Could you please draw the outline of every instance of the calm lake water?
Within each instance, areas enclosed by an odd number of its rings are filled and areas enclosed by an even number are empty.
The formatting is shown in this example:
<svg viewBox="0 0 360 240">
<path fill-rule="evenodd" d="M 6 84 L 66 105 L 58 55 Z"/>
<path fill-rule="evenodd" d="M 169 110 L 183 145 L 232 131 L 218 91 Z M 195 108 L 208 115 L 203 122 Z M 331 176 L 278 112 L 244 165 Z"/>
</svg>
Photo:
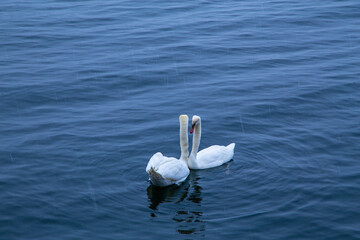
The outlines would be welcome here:
<svg viewBox="0 0 360 240">
<path fill-rule="evenodd" d="M 342 1 L 278 1 L 273 0 L 231 1 L 67 1 L 54 0 L 38 1 L 1 0 L 0 8 L 0 239 L 254 239 L 360 239 L 360 2 L 356 0 Z M 145 168 L 150 157 L 159 150 L 167 156 L 180 157 L 178 117 L 182 114 L 202 116 L 203 135 L 200 149 L 216 144 L 225 145 L 233 142 L 237 143 L 233 161 L 217 168 L 192 172 L 182 186 L 160 189 L 150 186 Z"/>
</svg>

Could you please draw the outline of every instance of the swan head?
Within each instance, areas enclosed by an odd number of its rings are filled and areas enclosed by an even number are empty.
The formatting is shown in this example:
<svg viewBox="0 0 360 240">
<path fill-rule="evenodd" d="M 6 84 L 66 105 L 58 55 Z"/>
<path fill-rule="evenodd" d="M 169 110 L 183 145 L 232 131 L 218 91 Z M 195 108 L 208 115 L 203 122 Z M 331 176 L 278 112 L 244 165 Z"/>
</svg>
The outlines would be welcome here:
<svg viewBox="0 0 360 240">
<path fill-rule="evenodd" d="M 190 131 L 190 133 L 193 133 L 195 126 L 197 125 L 201 122 L 201 118 L 199 116 L 195 115 L 192 117 L 192 125 Z"/>
<path fill-rule="evenodd" d="M 183 114 L 179 116 L 179 119 L 180 123 L 187 123 L 188 121 L 188 116 L 185 114 Z"/>
</svg>

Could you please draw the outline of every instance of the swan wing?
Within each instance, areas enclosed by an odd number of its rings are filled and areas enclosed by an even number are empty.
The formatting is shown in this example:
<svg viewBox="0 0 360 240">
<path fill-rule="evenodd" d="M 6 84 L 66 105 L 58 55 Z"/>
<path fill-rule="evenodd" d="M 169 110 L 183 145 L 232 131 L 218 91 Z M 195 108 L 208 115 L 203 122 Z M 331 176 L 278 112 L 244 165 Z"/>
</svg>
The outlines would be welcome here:
<svg viewBox="0 0 360 240">
<path fill-rule="evenodd" d="M 224 146 L 214 145 L 200 151 L 197 155 L 197 163 L 200 169 L 210 168 L 219 166 L 229 161 L 233 158 L 234 152 L 235 143 L 233 143 L 226 146 Z"/>
<path fill-rule="evenodd" d="M 184 181 L 188 176 L 190 172 L 188 167 L 187 164 L 182 161 L 175 158 L 169 158 L 172 160 L 166 162 L 160 166 L 157 172 L 162 175 L 164 179 L 168 180 L 176 184 L 178 184 Z"/>
<path fill-rule="evenodd" d="M 167 186 L 173 184 L 179 184 L 185 180 L 189 174 L 189 170 L 187 166 L 184 162 L 177 159 L 173 157 L 167 157 L 158 152 L 151 157 L 146 168 L 146 172 L 149 174 L 151 182 L 155 185 L 160 186 Z"/>
<path fill-rule="evenodd" d="M 153 168 L 155 170 L 157 170 L 161 165 L 170 160 L 168 157 L 164 156 L 161 152 L 157 152 L 151 157 L 148 163 L 146 168 L 146 172 L 149 173 L 150 169 Z"/>
</svg>

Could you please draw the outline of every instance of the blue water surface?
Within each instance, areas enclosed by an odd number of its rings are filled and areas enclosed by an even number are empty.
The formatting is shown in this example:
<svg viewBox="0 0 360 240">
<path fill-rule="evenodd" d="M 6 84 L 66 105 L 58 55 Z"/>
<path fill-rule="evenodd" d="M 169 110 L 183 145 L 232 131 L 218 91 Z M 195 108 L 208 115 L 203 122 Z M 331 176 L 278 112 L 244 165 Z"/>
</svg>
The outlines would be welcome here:
<svg viewBox="0 0 360 240">
<path fill-rule="evenodd" d="M 101 1 L 97 0 L 81 1 L 46 0 L 38 1 L 1 0 L 0 8 L 0 239 L 275 239 L 360 239 L 360 2 L 356 0 L 292 1 L 275 0 L 215 1 Z M 178 117 L 182 114 L 202 116 L 203 132 L 200 149 L 216 144 L 236 143 L 234 159 L 229 163 L 213 169 L 193 171 L 182 186 L 159 189 L 150 185 L 145 168 L 150 157 L 158 151 L 178 158 L 180 154 Z"/>
</svg>

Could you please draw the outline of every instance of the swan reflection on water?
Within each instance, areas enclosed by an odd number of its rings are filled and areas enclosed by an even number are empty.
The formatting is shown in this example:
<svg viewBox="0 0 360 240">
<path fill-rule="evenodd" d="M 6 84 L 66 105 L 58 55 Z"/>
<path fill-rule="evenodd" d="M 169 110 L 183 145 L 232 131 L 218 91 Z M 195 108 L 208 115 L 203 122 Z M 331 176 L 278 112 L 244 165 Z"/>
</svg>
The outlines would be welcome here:
<svg viewBox="0 0 360 240">
<path fill-rule="evenodd" d="M 150 202 L 149 207 L 152 211 L 151 216 L 153 217 L 157 217 L 156 212 L 161 203 L 171 202 L 175 203 L 177 208 L 173 217 L 172 216 L 172 220 L 178 224 L 176 229 L 179 234 L 191 234 L 203 232 L 205 229 L 205 225 L 202 219 L 203 213 L 201 207 L 201 200 L 202 202 L 201 192 L 202 188 L 198 184 L 199 178 L 196 171 L 192 171 L 188 179 L 184 183 L 179 186 L 175 186 L 163 187 L 162 188 L 151 185 L 147 188 L 147 194 L 149 202 Z"/>
<path fill-rule="evenodd" d="M 172 202 L 179 203 L 184 201 L 188 194 L 188 190 L 190 185 L 188 180 L 187 179 L 184 183 L 179 186 L 175 185 L 173 185 L 166 187 L 158 187 L 151 184 L 147 189 L 147 195 L 150 202 L 149 208 L 153 210 L 157 210 L 159 204 L 163 202 Z"/>
</svg>

